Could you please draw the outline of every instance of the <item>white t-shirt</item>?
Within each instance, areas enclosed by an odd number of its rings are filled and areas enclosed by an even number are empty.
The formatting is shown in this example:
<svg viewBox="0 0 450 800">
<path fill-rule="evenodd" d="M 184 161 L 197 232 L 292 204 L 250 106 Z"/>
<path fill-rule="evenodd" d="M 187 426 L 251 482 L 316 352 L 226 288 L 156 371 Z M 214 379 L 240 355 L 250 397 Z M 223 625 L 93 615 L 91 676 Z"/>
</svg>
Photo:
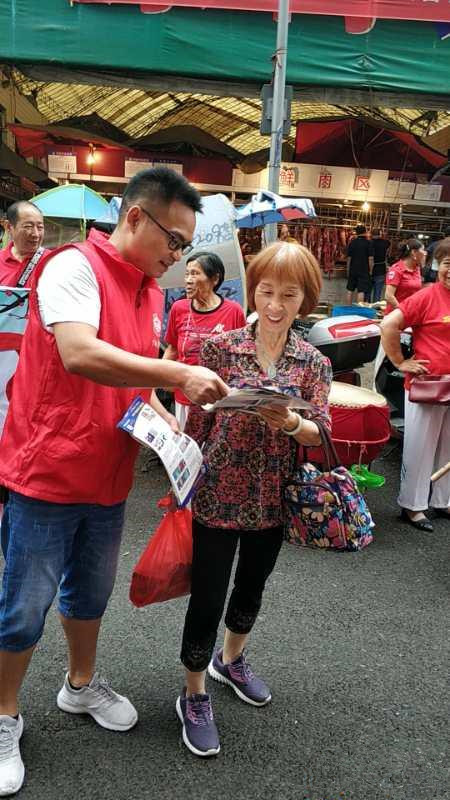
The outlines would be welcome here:
<svg viewBox="0 0 450 800">
<path fill-rule="evenodd" d="M 76 247 L 62 252 L 49 259 L 37 284 L 37 292 L 39 308 L 42 322 L 45 328 L 52 332 L 51 324 L 61 322 L 75 322 L 88 324 L 98 330 L 100 321 L 101 304 L 98 283 L 92 267 L 84 255 Z"/>
</svg>

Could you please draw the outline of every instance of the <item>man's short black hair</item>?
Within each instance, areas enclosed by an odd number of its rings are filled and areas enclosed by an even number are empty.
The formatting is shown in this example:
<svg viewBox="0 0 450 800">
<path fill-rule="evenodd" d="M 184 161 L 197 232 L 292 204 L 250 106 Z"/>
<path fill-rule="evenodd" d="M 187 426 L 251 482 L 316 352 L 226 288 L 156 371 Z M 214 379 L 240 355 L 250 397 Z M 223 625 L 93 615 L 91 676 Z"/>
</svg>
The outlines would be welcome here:
<svg viewBox="0 0 450 800">
<path fill-rule="evenodd" d="M 123 196 L 119 217 L 119 221 L 123 218 L 129 208 L 140 201 L 145 201 L 154 207 L 160 205 L 166 206 L 175 201 L 181 202 L 195 212 L 201 211 L 201 197 L 198 191 L 181 175 L 168 167 L 160 166 L 138 172 L 129 182 Z"/>
<path fill-rule="evenodd" d="M 19 219 L 20 211 L 27 207 L 30 207 L 37 211 L 42 215 L 42 213 L 36 205 L 31 202 L 23 200 L 19 200 L 10 205 L 7 210 L 6 215 L 8 221 L 13 227 L 17 225 Z"/>
<path fill-rule="evenodd" d="M 356 235 L 358 236 L 366 233 L 366 227 L 363 225 L 357 225 L 356 228 Z"/>
</svg>

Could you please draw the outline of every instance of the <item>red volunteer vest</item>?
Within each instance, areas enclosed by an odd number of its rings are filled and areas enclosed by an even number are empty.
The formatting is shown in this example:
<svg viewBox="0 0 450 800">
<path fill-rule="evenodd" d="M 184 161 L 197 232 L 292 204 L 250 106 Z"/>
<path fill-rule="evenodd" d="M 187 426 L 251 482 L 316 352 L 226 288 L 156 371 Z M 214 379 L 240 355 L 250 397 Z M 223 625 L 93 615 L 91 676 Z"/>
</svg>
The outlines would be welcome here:
<svg viewBox="0 0 450 800">
<path fill-rule="evenodd" d="M 27 496 L 56 503 L 89 503 L 112 505 L 125 500 L 131 488 L 138 444 L 115 426 L 139 391 L 135 389 L 103 386 L 83 377 L 68 373 L 63 366 L 54 337 L 43 328 L 38 307 L 37 292 L 32 291 L 30 302 L 30 317 L 23 341 L 19 363 L 14 379 L 12 399 L 0 445 L 0 484 Z M 63 247 L 56 252 L 75 246 L 87 257 L 95 273 L 100 290 L 101 310 L 98 338 L 122 349 L 138 355 L 156 357 L 159 343 L 153 329 L 162 316 L 163 295 L 155 281 L 124 260 L 106 238 L 95 232 L 85 243 Z M 54 251 L 40 261 L 35 271 L 36 283 L 50 257 L 54 255 Z"/>
</svg>

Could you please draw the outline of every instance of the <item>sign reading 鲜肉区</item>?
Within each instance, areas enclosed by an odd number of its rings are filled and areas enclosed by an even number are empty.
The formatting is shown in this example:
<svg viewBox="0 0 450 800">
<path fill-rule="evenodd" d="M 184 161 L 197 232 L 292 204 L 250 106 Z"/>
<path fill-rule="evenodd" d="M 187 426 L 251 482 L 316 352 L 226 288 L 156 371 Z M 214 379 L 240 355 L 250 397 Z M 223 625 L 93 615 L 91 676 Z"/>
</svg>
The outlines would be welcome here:
<svg viewBox="0 0 450 800">
<path fill-rule="evenodd" d="M 409 180 L 389 179 L 389 170 L 370 170 L 289 162 L 282 162 L 280 169 L 280 179 L 279 194 L 286 196 L 307 197 L 316 199 L 327 198 L 331 199 L 398 203 L 410 199 L 439 202 L 443 188 L 441 184 L 417 184 Z M 258 173 L 246 174 L 237 169 L 233 169 L 232 189 L 255 193 L 268 186 L 268 169 L 263 170 Z M 282 182 L 281 176 L 286 176 Z"/>
<path fill-rule="evenodd" d="M 355 20 L 362 19 L 366 25 L 368 20 L 383 19 L 416 20 L 438 22 L 450 22 L 450 3 L 446 0 L 340 0 L 290 0 L 290 13 L 337 15 Z M 111 5 L 117 4 L 139 5 L 144 13 L 157 13 L 166 11 L 173 7 L 208 9 L 218 9 L 238 11 L 257 11 L 274 13 L 278 11 L 278 0 L 165 0 L 106 0 L 72 0 L 72 2 Z M 356 29 L 358 25 L 354 24 L 355 32 L 363 32 Z"/>
</svg>

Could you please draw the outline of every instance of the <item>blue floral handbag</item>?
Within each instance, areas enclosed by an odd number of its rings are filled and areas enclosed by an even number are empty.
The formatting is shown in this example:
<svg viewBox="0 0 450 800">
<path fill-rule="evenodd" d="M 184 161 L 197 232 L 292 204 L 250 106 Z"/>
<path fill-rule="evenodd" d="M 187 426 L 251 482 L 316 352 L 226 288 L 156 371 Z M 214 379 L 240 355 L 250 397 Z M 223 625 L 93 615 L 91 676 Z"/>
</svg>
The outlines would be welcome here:
<svg viewBox="0 0 450 800">
<path fill-rule="evenodd" d="M 318 466 L 308 462 L 299 465 L 294 475 L 285 488 L 284 494 L 285 510 L 285 537 L 287 541 L 305 546 L 311 546 L 326 549 L 346 550 L 357 551 L 368 545 L 373 539 L 373 520 L 364 498 L 359 491 L 353 478 L 347 469 L 339 464 L 338 457 L 329 433 L 322 425 L 318 425 L 321 433 L 323 450 L 325 455 L 326 470 L 322 471 Z"/>
</svg>

